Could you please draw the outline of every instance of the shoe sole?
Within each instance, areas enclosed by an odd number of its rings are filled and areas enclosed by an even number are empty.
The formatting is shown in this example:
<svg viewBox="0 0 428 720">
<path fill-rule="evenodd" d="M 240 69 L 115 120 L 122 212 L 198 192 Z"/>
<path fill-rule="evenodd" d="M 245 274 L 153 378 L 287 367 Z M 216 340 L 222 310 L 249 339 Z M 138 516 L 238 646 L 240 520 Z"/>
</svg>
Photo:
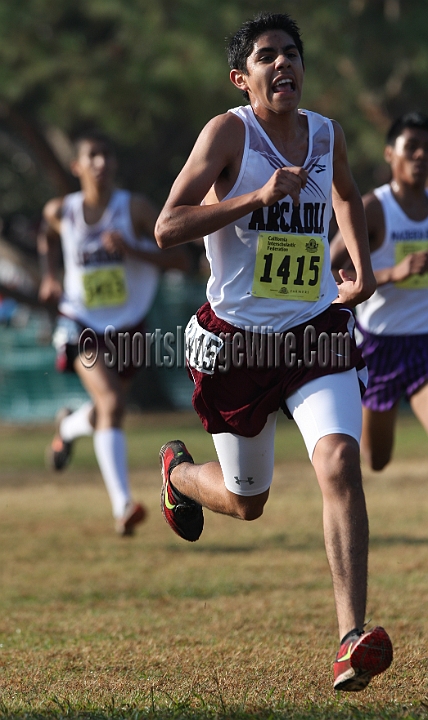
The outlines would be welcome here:
<svg viewBox="0 0 428 720">
<path fill-rule="evenodd" d="M 167 447 L 167 443 L 160 448 L 159 456 L 162 480 L 161 497 L 160 501 L 161 509 L 163 516 L 168 525 L 171 527 L 168 519 L 165 512 L 165 499 L 166 483 L 167 479 L 165 478 L 164 467 L 164 463 L 163 461 L 164 457 L 164 453 Z M 175 533 L 175 528 L 172 528 L 174 531 Z"/>
<path fill-rule="evenodd" d="M 371 631 L 368 637 L 363 637 L 353 650 L 350 659 L 351 667 L 336 680 L 334 684 L 334 689 L 338 691 L 360 691 L 366 688 L 373 677 L 387 670 L 391 664 L 393 657 L 393 652 L 391 640 L 383 628 L 379 627 Z"/>
</svg>

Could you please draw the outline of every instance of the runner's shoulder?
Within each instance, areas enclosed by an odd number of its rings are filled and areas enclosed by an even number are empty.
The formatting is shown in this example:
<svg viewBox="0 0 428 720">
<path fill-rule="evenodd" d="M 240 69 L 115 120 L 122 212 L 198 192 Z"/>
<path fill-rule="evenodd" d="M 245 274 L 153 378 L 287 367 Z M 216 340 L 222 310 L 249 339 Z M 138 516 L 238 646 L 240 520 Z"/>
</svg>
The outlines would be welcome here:
<svg viewBox="0 0 428 720">
<path fill-rule="evenodd" d="M 62 212 L 64 197 L 57 197 L 53 198 L 46 203 L 43 209 L 43 216 L 46 222 L 50 225 L 54 226 L 61 220 L 62 216 Z"/>
<path fill-rule="evenodd" d="M 375 191 L 371 191 L 363 195 L 362 199 L 366 215 L 367 221 L 377 224 L 384 224 L 384 214 L 381 202 L 374 192 Z"/>
<path fill-rule="evenodd" d="M 234 113 L 230 112 L 226 112 L 211 119 L 205 126 L 200 135 L 201 142 L 208 142 L 211 146 L 220 147 L 227 151 L 233 150 L 234 152 L 238 151 L 243 144 L 245 139 L 245 129 L 243 121 Z"/>
<path fill-rule="evenodd" d="M 364 195 L 362 199 L 364 207 L 371 251 L 378 249 L 383 243 L 385 236 L 385 221 L 383 208 L 380 201 L 372 190 Z"/>
</svg>

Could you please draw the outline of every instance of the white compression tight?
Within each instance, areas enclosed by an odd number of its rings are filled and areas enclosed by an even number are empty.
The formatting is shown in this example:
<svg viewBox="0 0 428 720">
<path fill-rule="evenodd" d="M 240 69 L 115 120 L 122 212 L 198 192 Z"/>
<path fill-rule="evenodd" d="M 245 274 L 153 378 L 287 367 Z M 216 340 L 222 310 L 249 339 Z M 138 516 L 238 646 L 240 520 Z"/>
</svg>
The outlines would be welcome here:
<svg viewBox="0 0 428 720">
<path fill-rule="evenodd" d="M 287 399 L 287 406 L 299 428 L 304 440 L 310 459 L 312 459 L 315 447 L 319 439 L 330 434 L 346 434 L 360 442 L 362 418 L 360 389 L 356 369 L 351 370 L 318 378 L 304 385 Z M 235 494 L 249 496 L 261 494 L 269 488 L 272 481 L 274 462 L 274 442 L 277 416 L 276 412 L 268 416 L 265 426 L 259 435 L 249 438 L 229 433 L 213 434 L 213 439 L 227 489 Z"/>
</svg>

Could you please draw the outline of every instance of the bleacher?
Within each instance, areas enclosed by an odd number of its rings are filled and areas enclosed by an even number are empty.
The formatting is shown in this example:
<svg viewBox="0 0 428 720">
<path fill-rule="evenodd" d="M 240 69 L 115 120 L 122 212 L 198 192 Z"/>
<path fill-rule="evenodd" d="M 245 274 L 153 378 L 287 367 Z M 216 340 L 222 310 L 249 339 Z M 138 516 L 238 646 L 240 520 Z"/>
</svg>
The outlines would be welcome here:
<svg viewBox="0 0 428 720">
<path fill-rule="evenodd" d="M 17 423 L 51 421 L 59 408 L 65 406 L 76 409 L 87 397 L 77 376 L 72 373 L 58 373 L 55 368 L 55 351 L 51 344 L 52 323 L 45 311 L 19 306 L 9 319 L 4 318 L 0 328 L 0 421 Z M 184 328 L 188 320 L 205 298 L 205 281 L 190 279 L 178 272 L 170 272 L 163 276 L 154 305 L 147 318 L 147 330 L 152 332 L 158 327 L 163 333 L 170 331 L 176 334 L 178 326 Z M 183 367 L 159 368 L 153 365 L 147 370 L 143 368 L 135 380 L 131 389 L 129 400 L 133 409 L 179 409 L 191 407 L 192 385 Z"/>
</svg>

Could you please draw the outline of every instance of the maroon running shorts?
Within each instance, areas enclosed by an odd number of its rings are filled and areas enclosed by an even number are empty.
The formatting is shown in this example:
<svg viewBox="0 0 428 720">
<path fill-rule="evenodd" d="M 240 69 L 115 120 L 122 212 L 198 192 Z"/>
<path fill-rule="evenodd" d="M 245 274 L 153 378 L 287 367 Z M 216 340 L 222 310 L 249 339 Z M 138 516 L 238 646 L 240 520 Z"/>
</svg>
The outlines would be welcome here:
<svg viewBox="0 0 428 720">
<path fill-rule="evenodd" d="M 297 326 L 282 333 L 283 339 L 290 332 L 295 339 L 295 362 L 290 365 L 290 356 L 286 364 L 286 354 L 285 341 L 280 347 L 279 356 L 272 363 L 272 353 L 254 363 L 249 352 L 245 351 L 245 361 L 238 368 L 234 362 L 229 363 L 226 371 L 222 371 L 221 355 L 218 356 L 213 374 L 206 374 L 188 366 L 188 372 L 194 383 L 192 403 L 206 430 L 212 434 L 227 432 L 246 437 L 254 437 L 262 431 L 268 415 L 280 408 L 289 416 L 285 402 L 297 389 L 312 380 L 333 373 L 346 371 L 354 367 L 358 370 L 364 368 L 364 362 L 356 345 L 353 332 L 354 319 L 351 311 L 343 305 L 334 303 L 326 310 L 306 323 Z M 230 346 L 235 333 L 245 334 L 246 347 L 262 342 L 261 335 L 235 327 L 217 317 L 207 301 L 197 312 L 198 323 L 205 329 L 225 339 L 225 347 Z M 338 362 L 335 352 L 331 352 L 326 360 L 325 353 L 318 353 L 318 343 L 335 349 L 334 337 L 348 332 L 349 338 L 346 361 Z M 309 341 L 316 361 L 311 364 L 307 360 Z"/>
</svg>

